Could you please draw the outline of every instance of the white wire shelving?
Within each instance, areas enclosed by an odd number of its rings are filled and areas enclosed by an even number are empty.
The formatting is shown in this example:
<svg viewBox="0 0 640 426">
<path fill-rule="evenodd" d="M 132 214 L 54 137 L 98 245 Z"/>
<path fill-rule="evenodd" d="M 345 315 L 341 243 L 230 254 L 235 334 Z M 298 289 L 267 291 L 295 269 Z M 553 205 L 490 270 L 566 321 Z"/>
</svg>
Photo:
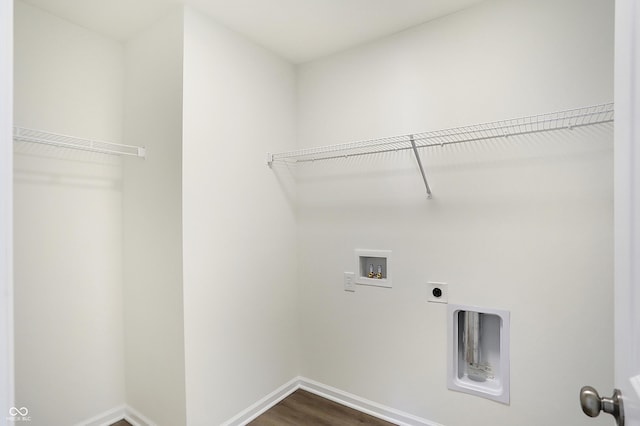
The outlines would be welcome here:
<svg viewBox="0 0 640 426">
<path fill-rule="evenodd" d="M 146 154 L 145 148 L 136 146 L 119 144 L 103 141 L 82 138 L 37 130 L 14 126 L 13 129 L 13 140 L 17 141 L 35 143 L 88 151 L 113 155 L 131 156 L 144 158 Z"/>
<path fill-rule="evenodd" d="M 530 134 L 534 133 L 576 128 L 613 122 L 614 118 L 614 103 L 607 103 L 555 112 L 447 129 L 361 141 L 275 153 L 267 153 L 267 163 L 270 167 L 277 162 L 300 164 L 310 162 L 336 159 L 406 150 L 413 150 L 424 181 L 428 197 L 431 198 L 431 193 L 418 151 L 421 148 L 476 142 L 485 140 Z"/>
</svg>

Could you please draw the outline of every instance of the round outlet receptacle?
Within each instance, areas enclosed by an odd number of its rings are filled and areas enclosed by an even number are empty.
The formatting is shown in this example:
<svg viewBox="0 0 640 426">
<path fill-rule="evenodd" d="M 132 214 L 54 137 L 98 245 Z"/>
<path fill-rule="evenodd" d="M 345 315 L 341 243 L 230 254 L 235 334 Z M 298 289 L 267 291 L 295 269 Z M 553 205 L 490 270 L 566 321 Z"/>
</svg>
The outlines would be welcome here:
<svg viewBox="0 0 640 426">
<path fill-rule="evenodd" d="M 427 301 L 430 302 L 448 304 L 448 284 L 441 282 L 428 282 L 429 287 L 428 292 L 428 297 Z"/>
</svg>

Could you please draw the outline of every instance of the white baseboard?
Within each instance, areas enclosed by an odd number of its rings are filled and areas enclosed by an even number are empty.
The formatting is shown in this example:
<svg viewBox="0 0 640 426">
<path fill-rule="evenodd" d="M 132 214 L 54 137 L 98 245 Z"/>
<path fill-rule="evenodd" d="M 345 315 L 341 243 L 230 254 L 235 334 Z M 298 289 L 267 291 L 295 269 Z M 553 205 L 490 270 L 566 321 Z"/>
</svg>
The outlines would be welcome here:
<svg viewBox="0 0 640 426">
<path fill-rule="evenodd" d="M 374 402 L 358 396 L 300 376 L 300 384 L 299 388 L 340 404 L 400 426 L 444 426 L 438 423 Z"/>
<path fill-rule="evenodd" d="M 127 405 L 122 405 L 88 419 L 73 426 L 109 426 L 118 421 L 124 419 L 134 426 L 157 426 L 156 424 L 148 419 L 136 410 Z"/>
<path fill-rule="evenodd" d="M 299 378 L 294 378 L 249 407 L 230 419 L 223 423 L 221 426 L 244 426 L 272 407 L 295 391 L 300 388 L 300 382 Z"/>
<path fill-rule="evenodd" d="M 443 426 L 441 424 L 400 411 L 315 381 L 304 377 L 298 376 L 283 385 L 221 425 L 222 426 L 244 426 L 277 404 L 299 388 L 340 404 L 400 426 Z M 134 426 L 158 426 L 129 405 L 122 405 L 74 426 L 108 426 L 123 418 Z"/>
<path fill-rule="evenodd" d="M 107 426 L 112 424 L 124 418 L 125 405 L 121 405 L 105 412 L 97 415 L 91 418 L 76 424 L 73 426 Z"/>
<path fill-rule="evenodd" d="M 440 424 L 400 411 L 332 387 L 307 378 L 298 376 L 221 425 L 224 426 L 244 426 L 271 408 L 298 389 L 302 389 L 340 404 L 400 426 L 444 426 Z"/>
<path fill-rule="evenodd" d="M 124 419 L 128 421 L 131 425 L 136 426 L 157 426 L 157 424 L 147 418 L 142 414 L 138 411 L 131 407 L 127 405 L 125 407 Z"/>
</svg>

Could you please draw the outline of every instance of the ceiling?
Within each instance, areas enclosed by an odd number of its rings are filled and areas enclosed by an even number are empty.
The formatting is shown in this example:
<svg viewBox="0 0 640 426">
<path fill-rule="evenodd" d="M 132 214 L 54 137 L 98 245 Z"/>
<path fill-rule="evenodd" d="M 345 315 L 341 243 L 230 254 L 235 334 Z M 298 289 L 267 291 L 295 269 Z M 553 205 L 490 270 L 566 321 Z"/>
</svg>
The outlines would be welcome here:
<svg viewBox="0 0 640 426">
<path fill-rule="evenodd" d="M 126 40 L 161 17 L 173 8 L 181 4 L 187 4 L 209 15 L 224 25 L 242 34 L 294 63 L 300 63 L 315 59 L 389 35 L 419 24 L 464 9 L 482 0 L 107 0 L 23 0 L 29 4 L 36 6 L 75 23 L 112 38 L 122 41 Z"/>
</svg>

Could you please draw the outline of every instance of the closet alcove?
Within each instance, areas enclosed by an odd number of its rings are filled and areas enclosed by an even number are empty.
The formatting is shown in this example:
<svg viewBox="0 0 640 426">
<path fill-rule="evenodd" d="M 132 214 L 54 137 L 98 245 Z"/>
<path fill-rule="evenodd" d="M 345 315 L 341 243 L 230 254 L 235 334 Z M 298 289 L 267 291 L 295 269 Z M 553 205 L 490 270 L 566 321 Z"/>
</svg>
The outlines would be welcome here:
<svg viewBox="0 0 640 426">
<path fill-rule="evenodd" d="M 186 424 L 182 285 L 181 196 L 181 122 L 180 43 L 181 15 L 174 13 L 126 41 L 86 28 L 89 23 L 73 19 L 73 12 L 59 14 L 45 9 L 62 3 L 14 2 L 14 144 L 15 396 L 17 407 L 27 407 L 32 425 L 106 425 L 126 417 L 134 424 Z M 74 5 L 82 13 L 82 4 Z"/>
</svg>

